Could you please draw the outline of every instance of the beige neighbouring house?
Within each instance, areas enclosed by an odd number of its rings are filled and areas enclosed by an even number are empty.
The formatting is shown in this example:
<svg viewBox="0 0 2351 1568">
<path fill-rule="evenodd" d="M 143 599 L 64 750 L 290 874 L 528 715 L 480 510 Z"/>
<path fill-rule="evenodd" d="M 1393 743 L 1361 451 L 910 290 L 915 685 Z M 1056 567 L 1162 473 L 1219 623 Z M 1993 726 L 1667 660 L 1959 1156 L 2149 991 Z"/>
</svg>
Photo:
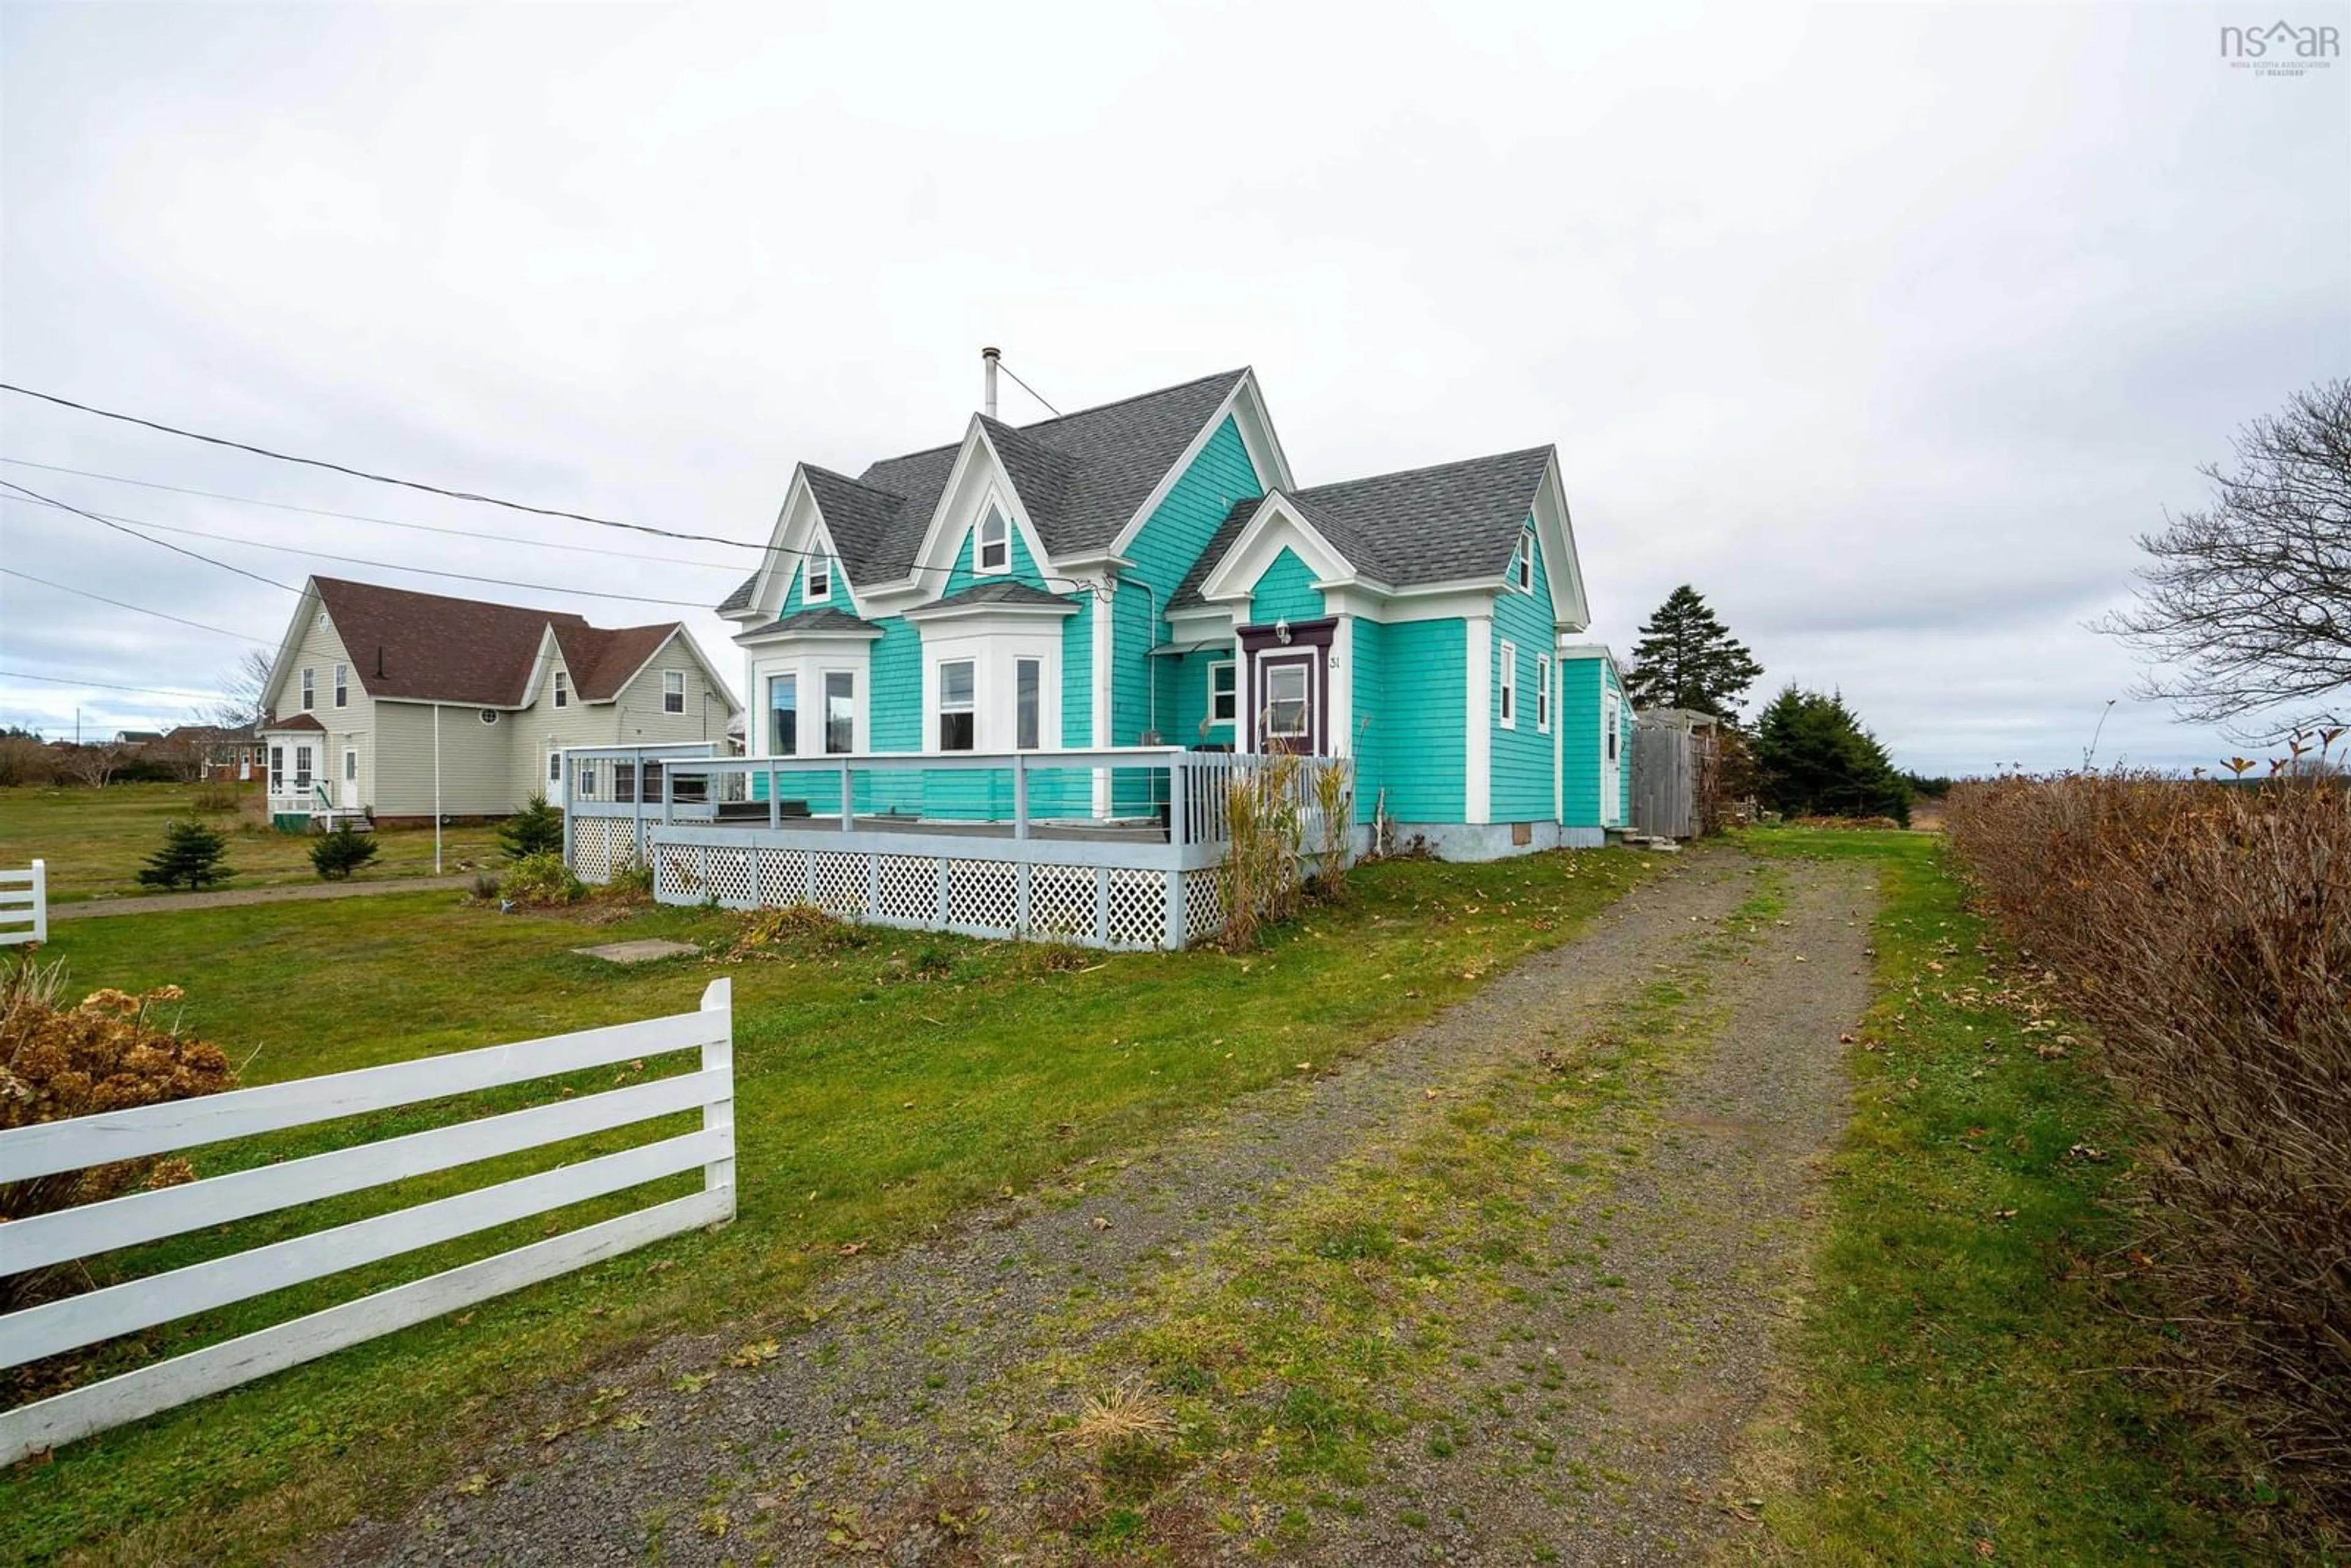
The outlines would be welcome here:
<svg viewBox="0 0 2351 1568">
<path fill-rule="evenodd" d="M 281 827 L 328 825 L 340 820 L 409 821 L 507 816 L 539 791 L 561 805 L 561 747 L 725 740 L 743 709 L 680 622 L 602 630 L 576 616 L 319 577 L 309 579 L 275 661 L 260 724 L 272 819 Z"/>
</svg>

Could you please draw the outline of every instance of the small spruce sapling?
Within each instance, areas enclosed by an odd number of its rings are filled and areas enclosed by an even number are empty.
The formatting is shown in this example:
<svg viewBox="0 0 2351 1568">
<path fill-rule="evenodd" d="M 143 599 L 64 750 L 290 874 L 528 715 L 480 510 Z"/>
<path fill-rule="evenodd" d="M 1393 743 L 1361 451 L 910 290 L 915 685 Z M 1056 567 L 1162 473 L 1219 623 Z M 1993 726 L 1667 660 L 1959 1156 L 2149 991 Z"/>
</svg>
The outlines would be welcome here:
<svg viewBox="0 0 2351 1568">
<path fill-rule="evenodd" d="M 524 809 L 499 827 L 498 837 L 507 857 L 518 861 L 543 854 L 560 854 L 563 847 L 563 815 L 541 794 L 533 795 Z"/>
<path fill-rule="evenodd" d="M 315 870 L 321 878 L 331 881 L 345 880 L 374 859 L 380 846 L 372 835 L 360 833 L 347 821 L 320 838 L 311 848 L 310 858 Z"/>
<path fill-rule="evenodd" d="M 234 873 L 223 863 L 228 844 L 225 834 L 191 818 L 174 820 L 166 824 L 164 842 L 136 875 L 140 884 L 171 889 L 184 882 L 191 890 L 225 881 Z"/>
</svg>

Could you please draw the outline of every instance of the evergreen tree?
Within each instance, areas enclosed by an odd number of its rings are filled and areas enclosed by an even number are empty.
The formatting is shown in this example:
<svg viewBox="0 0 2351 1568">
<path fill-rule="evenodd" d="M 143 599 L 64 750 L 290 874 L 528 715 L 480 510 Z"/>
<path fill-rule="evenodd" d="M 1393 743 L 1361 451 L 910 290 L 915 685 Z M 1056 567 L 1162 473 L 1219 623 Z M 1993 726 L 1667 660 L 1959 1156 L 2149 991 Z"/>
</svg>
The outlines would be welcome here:
<svg viewBox="0 0 2351 1568">
<path fill-rule="evenodd" d="M 183 882 L 192 889 L 224 881 L 233 873 L 222 863 L 227 846 L 226 835 L 191 818 L 167 822 L 163 845 L 136 875 L 141 884 L 169 889 Z"/>
<path fill-rule="evenodd" d="M 1697 710 L 1735 723 L 1743 696 L 1763 670 L 1745 645 L 1734 639 L 1696 590 L 1686 584 L 1677 588 L 1642 628 L 1626 680 L 1628 694 L 1637 708 L 1675 707 Z"/>
<path fill-rule="evenodd" d="M 524 809 L 499 827 L 498 835 L 505 852 L 510 859 L 522 860 L 534 855 L 549 853 L 560 854 L 563 847 L 563 816 L 541 793 L 533 795 Z"/>
<path fill-rule="evenodd" d="M 372 861 L 380 847 L 372 834 L 362 834 L 347 821 L 319 838 L 312 847 L 310 856 L 315 871 L 324 880 L 346 880 L 356 871 Z"/>
<path fill-rule="evenodd" d="M 1910 789 L 1885 751 L 1837 695 L 1824 695 L 1790 685 L 1782 690 L 1764 710 L 1756 726 L 1754 752 L 1764 805 L 1791 816 L 1887 816 L 1908 825 Z"/>
</svg>

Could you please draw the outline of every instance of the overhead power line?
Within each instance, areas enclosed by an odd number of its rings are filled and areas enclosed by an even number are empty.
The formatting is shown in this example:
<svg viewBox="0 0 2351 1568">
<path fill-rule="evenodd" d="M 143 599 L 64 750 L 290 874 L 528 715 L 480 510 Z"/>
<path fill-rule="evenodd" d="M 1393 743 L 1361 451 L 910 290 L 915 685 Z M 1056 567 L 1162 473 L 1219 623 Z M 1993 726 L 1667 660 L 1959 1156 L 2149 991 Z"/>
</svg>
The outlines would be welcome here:
<svg viewBox="0 0 2351 1568">
<path fill-rule="evenodd" d="M 758 551 L 766 546 L 717 536 L 685 532 L 514 501 L 485 494 L 454 489 L 359 468 L 332 461 L 294 455 L 237 440 L 208 434 L 11 383 L 0 382 L 0 390 L 100 417 L 209 444 L 241 451 L 274 460 L 314 467 L 364 480 L 526 513 L 652 535 L 682 541 L 714 543 Z"/>
<path fill-rule="evenodd" d="M 293 545 L 247 539 L 214 532 L 139 519 L 128 519 L 146 528 L 244 547 L 347 564 L 432 576 L 483 584 L 522 589 L 542 593 L 568 594 L 657 605 L 665 607 L 706 608 L 704 601 L 666 598 L 547 584 L 350 556 Z M 110 518 L 41 497 L 35 499 L 114 526 Z M 3 479 L 0 484 L 21 489 Z M 17 497 L 0 497 L 0 500 L 10 500 Z M 211 559 L 198 555 L 198 559 Z"/>
<path fill-rule="evenodd" d="M 998 360 L 998 366 L 1012 381 L 1057 418 L 1062 417 L 1061 411 L 1049 402 L 1008 365 L 1003 363 L 1000 355 Z"/>
<path fill-rule="evenodd" d="M 25 680 L 71 686 L 121 691 L 143 695 L 215 700 L 222 700 L 223 694 L 216 692 L 201 692 L 160 688 L 149 688 L 87 679 L 52 676 L 0 669 L 0 678 Z"/>
<path fill-rule="evenodd" d="M 672 556 L 495 534 L 297 505 L 167 484 L 115 474 L 87 470 L 0 455 L 0 464 L 68 475 L 242 505 L 472 539 L 488 543 L 512 543 L 534 548 L 643 560 L 670 561 L 675 564 L 721 566 L 716 562 L 679 561 Z M 741 570 L 729 564 L 725 570 Z"/>
<path fill-rule="evenodd" d="M 5 479 L 0 479 L 0 486 L 37 503 L 62 509 L 154 545 L 264 584 L 290 592 L 300 591 L 291 586 L 143 533 L 119 521 L 50 497 Z"/>
<path fill-rule="evenodd" d="M 273 644 L 246 634 L 120 601 L 39 577 L 9 567 L 0 566 L 0 573 L 118 608 L 266 647 Z"/>
</svg>

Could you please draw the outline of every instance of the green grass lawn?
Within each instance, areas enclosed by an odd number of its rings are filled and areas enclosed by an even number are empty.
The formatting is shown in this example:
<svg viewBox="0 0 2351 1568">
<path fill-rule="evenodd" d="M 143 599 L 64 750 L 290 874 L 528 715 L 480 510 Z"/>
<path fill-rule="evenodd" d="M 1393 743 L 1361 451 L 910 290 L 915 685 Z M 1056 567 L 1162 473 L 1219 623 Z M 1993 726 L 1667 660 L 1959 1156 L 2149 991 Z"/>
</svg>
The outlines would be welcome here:
<svg viewBox="0 0 2351 1568">
<path fill-rule="evenodd" d="M 75 988 L 185 985 L 187 1026 L 244 1061 L 253 1083 L 690 1009 L 716 973 L 736 980 L 739 1220 L 723 1231 L 683 1237 L 78 1445 L 0 1478 L 0 1561 L 263 1561 L 305 1534 L 448 1482 L 485 1429 L 534 1385 L 662 1333 L 785 1316 L 846 1244 L 901 1245 L 1008 1187 L 1023 1191 L 1071 1161 L 1129 1148 L 1238 1094 L 1351 1054 L 1466 996 L 1513 957 L 1555 944 L 1645 874 L 1648 862 L 1627 852 L 1544 854 L 1481 867 L 1401 862 L 1358 871 L 1344 904 L 1312 908 L 1257 954 L 1089 955 L 1077 969 L 1047 948 L 883 931 L 805 935 L 726 969 L 689 958 L 619 970 L 569 952 L 591 941 L 659 935 L 723 946 L 742 921 L 705 910 L 652 910 L 603 927 L 557 915 L 500 915 L 439 893 L 63 924 L 47 954 L 70 963 Z M 94 1372 L 183 1350 L 538 1236 L 536 1222 L 183 1322 L 88 1358 Z M 114 1272 L 146 1272 L 517 1174 L 512 1160 L 424 1178 L 104 1260 Z M 544 1087 L 368 1118 L 305 1136 L 196 1152 L 204 1174 L 551 1097 Z M 657 1124 L 534 1155 L 569 1158 L 669 1131 Z M 562 1218 L 589 1220 L 616 1206 L 585 1205 Z"/>
<path fill-rule="evenodd" d="M 2126 1218 L 2113 1206 L 2145 1132 L 2094 1068 L 2092 1046 L 1998 957 L 1989 927 L 1964 910 L 1935 835 L 1759 830 L 1742 835 L 1760 852 L 1863 857 L 1878 862 L 1884 898 L 1875 929 L 1876 999 L 1849 1060 L 1856 1081 L 1854 1118 L 1834 1162 L 1827 1231 L 1796 1356 L 1800 1394 L 1746 1458 L 1769 1542 L 1755 1556 L 1809 1564 L 2283 1561 L 2268 1512 L 2275 1500 L 2222 1422 L 2117 1369 L 2164 1360 L 2149 1349 L 2158 1328 L 2130 1315 Z"/>
<path fill-rule="evenodd" d="M 52 903 L 153 893 L 136 883 L 137 872 L 162 843 L 167 821 L 193 814 L 229 836 L 230 888 L 318 883 L 309 861 L 310 835 L 276 832 L 267 823 L 259 783 L 210 788 L 238 790 L 241 803 L 234 811 L 195 811 L 200 785 L 130 783 L 96 789 L 47 786 L 0 787 L 0 867 L 24 867 L 37 857 L 45 860 Z M 378 858 L 354 880 L 375 881 L 432 874 L 434 834 L 428 828 L 380 830 Z M 452 873 L 497 858 L 495 829 L 482 825 L 443 829 L 443 867 Z"/>
</svg>

